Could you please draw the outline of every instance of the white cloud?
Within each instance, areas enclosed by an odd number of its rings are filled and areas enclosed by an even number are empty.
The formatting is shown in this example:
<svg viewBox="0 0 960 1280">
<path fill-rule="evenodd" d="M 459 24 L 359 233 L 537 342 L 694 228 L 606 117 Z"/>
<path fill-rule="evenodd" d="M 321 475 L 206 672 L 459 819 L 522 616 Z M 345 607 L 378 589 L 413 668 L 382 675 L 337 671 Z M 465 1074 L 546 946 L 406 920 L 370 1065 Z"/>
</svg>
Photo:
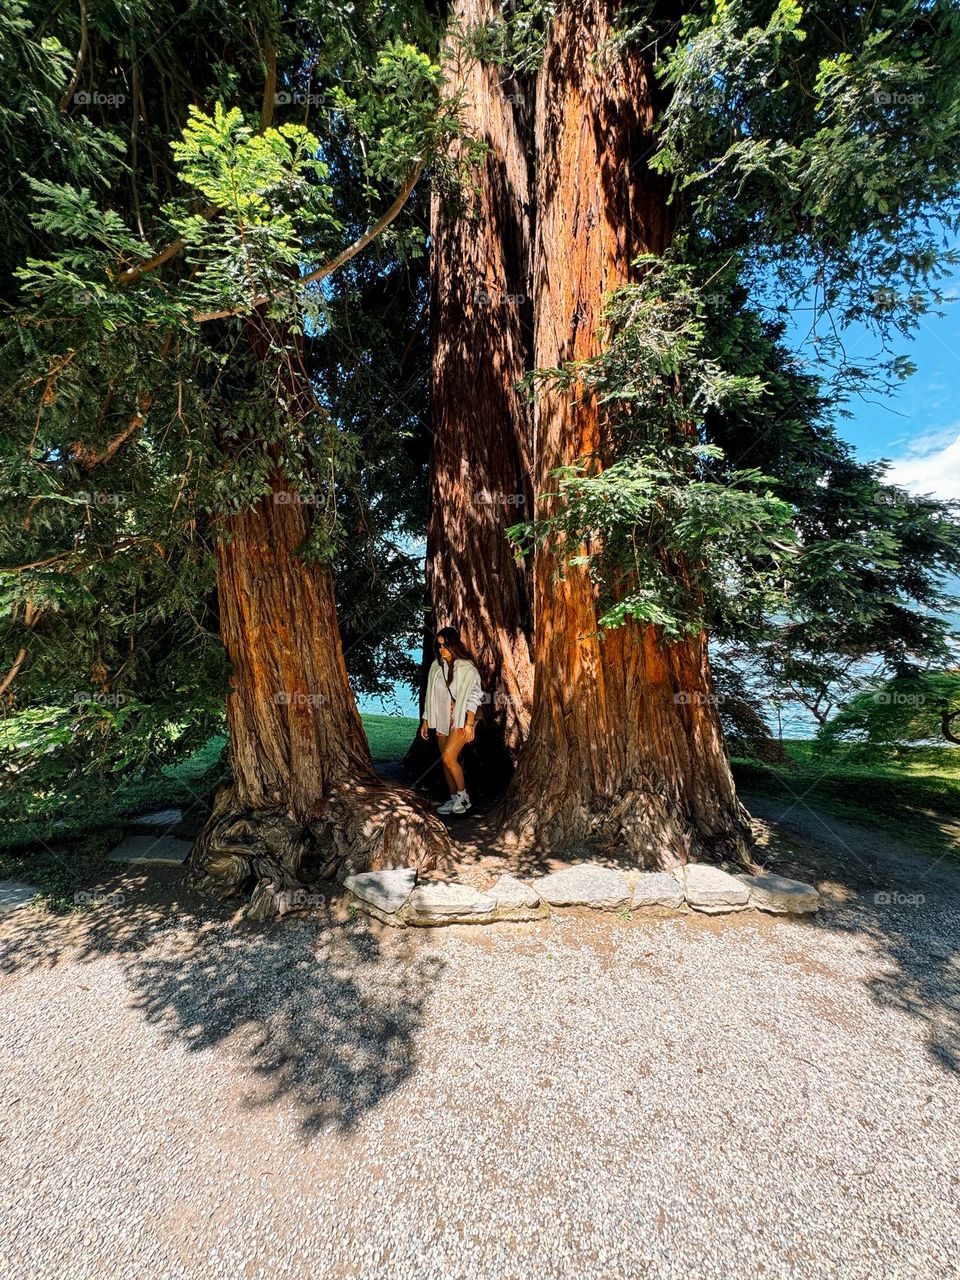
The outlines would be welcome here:
<svg viewBox="0 0 960 1280">
<path fill-rule="evenodd" d="M 886 479 L 914 493 L 934 495 L 939 498 L 960 500 L 960 423 L 946 431 L 927 435 L 917 440 L 906 454 L 891 460 Z"/>
</svg>

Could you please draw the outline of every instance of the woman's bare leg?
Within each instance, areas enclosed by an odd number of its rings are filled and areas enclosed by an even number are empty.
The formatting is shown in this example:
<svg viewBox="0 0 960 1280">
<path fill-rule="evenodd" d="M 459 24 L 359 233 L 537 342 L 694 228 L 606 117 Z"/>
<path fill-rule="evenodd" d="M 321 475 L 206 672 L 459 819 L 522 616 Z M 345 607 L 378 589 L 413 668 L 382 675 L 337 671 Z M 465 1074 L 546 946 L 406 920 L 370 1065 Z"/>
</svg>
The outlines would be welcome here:
<svg viewBox="0 0 960 1280">
<path fill-rule="evenodd" d="M 447 786 L 451 796 L 460 788 L 455 786 L 455 778 L 448 766 L 447 757 L 447 750 L 448 736 L 437 732 L 437 737 L 440 753 L 442 766 Z"/>
<path fill-rule="evenodd" d="M 453 729 L 449 736 L 438 735 L 441 753 L 441 759 L 451 796 L 464 789 L 464 777 L 462 769 L 459 763 L 459 756 L 465 744 L 466 736 L 463 729 Z"/>
</svg>

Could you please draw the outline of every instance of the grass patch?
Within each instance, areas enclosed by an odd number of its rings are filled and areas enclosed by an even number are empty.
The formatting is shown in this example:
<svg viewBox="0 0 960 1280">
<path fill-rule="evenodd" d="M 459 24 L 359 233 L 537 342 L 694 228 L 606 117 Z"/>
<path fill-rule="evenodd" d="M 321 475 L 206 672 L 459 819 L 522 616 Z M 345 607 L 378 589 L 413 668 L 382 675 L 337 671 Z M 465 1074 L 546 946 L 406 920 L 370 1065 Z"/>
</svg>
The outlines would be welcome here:
<svg viewBox="0 0 960 1280">
<path fill-rule="evenodd" d="M 828 756 L 818 755 L 811 741 L 789 741 L 784 744 L 787 759 L 782 763 L 771 764 L 743 758 L 733 758 L 733 769 L 738 788 L 772 796 L 788 805 L 798 802 L 862 824 L 880 828 L 906 842 L 930 852 L 960 854 L 960 751 L 947 747 L 902 747 L 881 758 L 864 760 L 855 749 L 842 747 Z"/>
<path fill-rule="evenodd" d="M 404 757 L 418 729 L 419 721 L 413 718 L 378 714 L 368 714 L 361 717 L 363 722 L 373 759 L 378 762 L 395 760 Z"/>
<path fill-rule="evenodd" d="M 802 798 L 804 804 L 862 824 L 878 827 L 921 849 L 936 853 L 960 853 L 960 749 L 905 747 L 873 761 L 858 758 L 855 749 L 842 746 L 829 756 L 818 755 L 811 741 L 787 741 L 784 762 L 771 764 L 744 758 L 733 759 L 734 774 L 740 789 L 769 795 L 789 806 Z M 128 781 L 94 811 L 64 812 L 61 796 L 30 796 L 22 818 L 9 822 L 0 836 L 0 878 L 22 879 L 39 886 L 48 906 L 58 909 L 82 908 L 83 891 L 113 871 L 105 856 L 119 840 L 129 817 L 163 808 L 189 808 L 206 793 L 222 767 L 226 739 L 218 735 L 192 755 L 152 777 Z M 403 758 L 419 724 L 414 718 L 371 714 L 361 717 L 375 762 Z"/>
<path fill-rule="evenodd" d="M 186 759 L 164 768 L 157 775 L 125 781 L 107 802 L 98 803 L 95 811 L 64 812 L 62 798 L 54 794 L 31 796 L 24 817 L 8 822 L 0 834 L 0 879 L 23 879 L 41 888 L 42 904 L 54 910 L 83 909 L 82 892 L 114 870 L 105 857 L 122 837 L 126 820 L 136 815 L 167 808 L 188 809 L 207 794 L 223 762 L 227 738 L 217 735 Z M 362 718 L 374 761 L 388 761 L 404 756 L 420 723 L 413 718 L 365 714 Z"/>
</svg>

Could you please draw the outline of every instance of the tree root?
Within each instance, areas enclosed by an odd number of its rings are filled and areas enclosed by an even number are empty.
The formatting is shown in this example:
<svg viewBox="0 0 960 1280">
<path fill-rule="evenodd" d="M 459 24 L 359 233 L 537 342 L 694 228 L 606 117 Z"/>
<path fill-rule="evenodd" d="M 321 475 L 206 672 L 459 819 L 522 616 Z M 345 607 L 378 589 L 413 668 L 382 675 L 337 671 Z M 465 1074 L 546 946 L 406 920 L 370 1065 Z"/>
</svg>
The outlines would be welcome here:
<svg viewBox="0 0 960 1280">
<path fill-rule="evenodd" d="M 623 790 L 616 798 L 564 793 L 562 789 L 552 789 L 534 798 L 508 793 L 499 834 L 506 848 L 519 853 L 554 853 L 587 845 L 618 853 L 646 870 L 669 870 L 692 861 L 730 861 L 749 868 L 753 865 L 749 850 L 752 839 L 748 812 L 736 801 L 736 812 L 715 812 L 708 822 L 694 822 L 677 809 L 666 796 L 648 784 L 639 784 Z"/>
<path fill-rule="evenodd" d="M 253 810 L 241 807 L 232 784 L 222 784 L 214 794 L 210 817 L 194 845 L 188 863 L 188 880 L 199 892 L 224 900 L 250 895 L 243 913 L 247 919 L 262 921 L 317 905 L 321 882 L 340 880 L 357 871 L 409 865 L 422 872 L 452 866 L 453 857 L 446 829 L 413 793 L 375 779 L 334 783 L 321 814 L 304 824 L 281 810 Z"/>
</svg>

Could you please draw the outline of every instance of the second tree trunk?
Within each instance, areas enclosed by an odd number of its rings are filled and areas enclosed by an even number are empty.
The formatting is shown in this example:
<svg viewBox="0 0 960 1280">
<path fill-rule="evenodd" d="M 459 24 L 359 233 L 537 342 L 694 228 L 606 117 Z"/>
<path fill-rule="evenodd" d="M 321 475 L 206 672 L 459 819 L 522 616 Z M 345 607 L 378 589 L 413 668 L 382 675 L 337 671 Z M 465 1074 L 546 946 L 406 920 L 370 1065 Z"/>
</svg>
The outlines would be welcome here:
<svg viewBox="0 0 960 1280">
<path fill-rule="evenodd" d="M 645 866 L 666 868 L 698 856 L 741 857 L 748 828 L 736 795 L 713 697 L 705 635 L 669 645 L 656 628 L 631 624 L 599 634 L 597 593 L 585 568 L 568 563 L 581 547 L 537 552 L 535 576 L 536 674 L 531 730 L 508 796 L 505 835 L 519 846 L 561 851 L 593 839 L 618 847 Z M 664 187 L 646 163 L 653 150 L 655 97 L 650 66 L 642 53 L 622 54 L 612 47 L 614 7 L 598 0 L 562 6 L 552 26 L 536 98 L 537 222 L 534 267 L 535 367 L 546 370 L 591 358 L 600 350 L 603 298 L 630 279 L 631 261 L 644 252 L 661 254 L 669 242 L 670 226 Z M 612 447 L 600 408 L 584 389 L 542 384 L 536 396 L 533 470 L 538 516 L 555 511 L 555 470 L 590 453 L 598 465 Z"/>
</svg>

